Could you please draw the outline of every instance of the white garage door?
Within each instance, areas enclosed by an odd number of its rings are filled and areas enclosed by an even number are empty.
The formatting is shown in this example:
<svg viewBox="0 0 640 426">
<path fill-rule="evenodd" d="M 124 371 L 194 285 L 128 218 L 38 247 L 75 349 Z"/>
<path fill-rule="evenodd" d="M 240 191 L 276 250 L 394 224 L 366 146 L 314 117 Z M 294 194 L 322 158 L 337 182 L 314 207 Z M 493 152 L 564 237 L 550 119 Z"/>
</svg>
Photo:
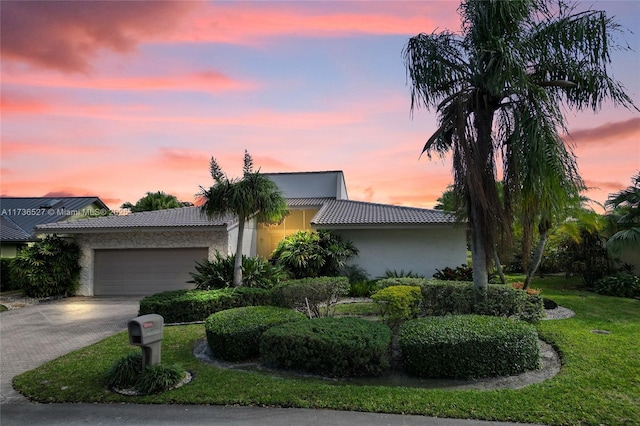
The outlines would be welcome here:
<svg viewBox="0 0 640 426">
<path fill-rule="evenodd" d="M 185 282 L 191 279 L 189 272 L 195 272 L 195 262 L 207 258 L 208 248 L 182 248 L 178 249 L 131 249 L 95 250 L 94 257 L 94 295 L 98 296 L 113 295 L 149 295 L 163 291 L 187 288 L 193 288 L 193 284 L 189 284 Z"/>
</svg>

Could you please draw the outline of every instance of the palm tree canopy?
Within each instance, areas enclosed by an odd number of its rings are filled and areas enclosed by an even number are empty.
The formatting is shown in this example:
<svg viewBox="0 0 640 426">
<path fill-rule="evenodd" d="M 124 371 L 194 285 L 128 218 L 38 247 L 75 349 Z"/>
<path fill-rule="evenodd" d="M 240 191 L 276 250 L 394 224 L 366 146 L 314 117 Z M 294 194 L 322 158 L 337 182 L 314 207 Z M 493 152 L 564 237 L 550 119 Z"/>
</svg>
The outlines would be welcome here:
<svg viewBox="0 0 640 426">
<path fill-rule="evenodd" d="M 632 179 L 633 184 L 625 189 L 610 195 L 605 205 L 614 209 L 607 215 L 616 231 L 609 239 L 607 243 L 607 247 L 612 254 L 619 255 L 625 247 L 640 247 L 640 171 Z"/>
<path fill-rule="evenodd" d="M 562 112 L 564 108 L 598 110 L 606 99 L 617 105 L 637 109 L 624 91 L 624 87 L 609 74 L 610 50 L 618 47 L 613 40 L 623 29 L 601 11 L 576 12 L 575 7 L 561 0 L 550 3 L 544 0 L 466 0 L 460 7 L 462 30 L 459 34 L 449 31 L 418 35 L 410 39 L 403 52 L 411 89 L 411 112 L 422 107 L 437 110 L 438 128 L 425 143 L 422 153 L 443 155 L 452 151 L 455 197 L 464 202 L 469 213 L 473 239 L 484 245 L 484 256 L 489 257 L 500 225 L 509 225 L 516 205 L 525 225 L 531 228 L 535 224 L 548 228 L 557 213 L 575 200 L 584 185 L 578 173 L 575 157 L 560 135 L 567 130 Z M 503 181 L 504 204 L 500 203 L 495 181 Z M 496 179 L 498 161 L 502 161 L 503 179 Z"/>
</svg>

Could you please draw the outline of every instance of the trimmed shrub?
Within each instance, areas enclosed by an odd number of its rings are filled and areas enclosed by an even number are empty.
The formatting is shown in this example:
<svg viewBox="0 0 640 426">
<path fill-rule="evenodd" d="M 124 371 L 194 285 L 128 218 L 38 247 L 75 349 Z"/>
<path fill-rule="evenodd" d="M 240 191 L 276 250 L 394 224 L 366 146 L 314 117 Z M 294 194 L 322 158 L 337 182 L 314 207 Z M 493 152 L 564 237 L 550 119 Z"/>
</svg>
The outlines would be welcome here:
<svg viewBox="0 0 640 426">
<path fill-rule="evenodd" d="M 164 392 L 177 386 L 185 377 L 186 373 L 183 368 L 177 365 L 156 364 L 146 366 L 135 385 L 136 390 L 143 394 L 155 394 Z"/>
<path fill-rule="evenodd" d="M 540 354 L 537 331 L 533 325 L 512 319 L 477 315 L 455 315 L 449 316 L 422 318 L 406 322 L 400 327 L 398 338 L 405 370 L 410 374 L 421 377 L 465 379 L 472 378 L 506 376 L 540 368 Z"/>
<path fill-rule="evenodd" d="M 397 286 L 391 286 L 380 290 L 372 295 L 373 300 L 378 305 L 382 319 L 386 323 L 394 330 L 403 322 L 410 319 L 416 318 L 420 310 L 420 306 L 422 298 L 420 287 L 414 286 L 399 285 Z"/>
<path fill-rule="evenodd" d="M 308 278 L 286 281 L 272 289 L 274 305 L 297 310 L 306 314 L 310 317 L 323 317 L 332 316 L 335 310 L 335 306 L 340 298 L 348 294 L 349 288 L 349 284 L 346 277 L 320 277 L 316 278 Z"/>
<path fill-rule="evenodd" d="M 271 294 L 268 290 L 262 289 L 239 287 L 205 291 L 201 290 L 182 290 L 162 292 L 143 298 L 140 302 L 139 315 L 154 313 L 163 316 L 166 324 L 171 323 L 205 321 L 211 314 L 228 309 L 246 306 L 252 306 L 269 305 L 271 301 Z"/>
<path fill-rule="evenodd" d="M 617 273 L 616 275 L 603 278 L 597 281 L 594 287 L 594 291 L 599 294 L 612 296 L 632 298 L 636 297 L 640 297 L 640 277 L 625 273 Z"/>
<path fill-rule="evenodd" d="M 415 286 L 422 287 L 427 285 L 428 281 L 423 278 L 409 277 L 392 277 L 388 278 L 384 278 L 377 281 L 377 288 L 380 289 L 386 288 L 392 286 L 400 286 L 398 285 L 407 286 Z"/>
<path fill-rule="evenodd" d="M 542 297 L 538 295 L 529 295 L 523 291 L 499 284 L 489 284 L 487 291 L 487 303 L 479 309 L 474 307 L 474 296 L 473 283 L 465 282 L 429 280 L 427 285 L 422 287 L 423 305 L 423 314 L 429 316 L 475 314 L 508 317 L 512 317 L 536 324 L 545 314 Z"/>
<path fill-rule="evenodd" d="M 121 389 L 129 389 L 134 387 L 142 371 L 142 354 L 140 351 L 130 353 L 117 360 L 108 370 L 105 375 L 105 379 L 109 387 L 113 387 Z"/>
<path fill-rule="evenodd" d="M 358 281 L 354 282 L 350 282 L 348 295 L 352 297 L 367 297 L 371 296 L 371 294 L 377 290 L 377 283 L 374 281 Z"/>
<path fill-rule="evenodd" d="M 21 249 L 14 258 L 11 270 L 12 277 L 23 291 L 26 296 L 37 298 L 56 296 L 73 296 L 79 287 L 80 267 L 79 263 L 80 255 L 80 247 L 73 241 L 54 236 L 46 236 L 43 240 Z"/>
<path fill-rule="evenodd" d="M 263 332 L 274 326 L 294 321 L 306 320 L 306 316 L 290 309 L 270 306 L 249 306 L 221 311 L 210 316 L 205 323 L 205 327 L 208 344 L 213 354 L 224 360 L 237 362 L 259 357 L 259 340 Z"/>
<path fill-rule="evenodd" d="M 390 350 L 392 335 L 391 330 L 384 324 L 356 318 L 321 318 L 308 321 L 299 321 L 276 326 L 264 332 L 260 340 L 260 351 L 263 361 L 270 366 L 289 370 L 293 370 L 333 377 L 377 376 L 385 373 L 390 367 Z"/>
</svg>

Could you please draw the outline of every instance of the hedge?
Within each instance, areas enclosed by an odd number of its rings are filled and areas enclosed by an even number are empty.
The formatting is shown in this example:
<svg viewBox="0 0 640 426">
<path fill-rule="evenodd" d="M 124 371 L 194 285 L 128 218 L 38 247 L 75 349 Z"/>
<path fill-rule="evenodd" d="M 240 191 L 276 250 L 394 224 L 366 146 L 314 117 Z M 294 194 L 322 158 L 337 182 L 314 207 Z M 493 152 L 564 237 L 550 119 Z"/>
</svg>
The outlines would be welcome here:
<svg viewBox="0 0 640 426">
<path fill-rule="evenodd" d="M 473 283 L 452 281 L 444 281 L 431 279 L 422 287 L 423 305 L 423 315 L 429 316 L 474 314 L 517 318 L 532 323 L 536 323 L 544 317 L 545 313 L 542 298 L 538 295 L 529 295 L 525 292 L 502 284 L 489 284 L 487 290 L 487 305 L 480 307 L 474 307 L 474 294 Z"/>
<path fill-rule="evenodd" d="M 205 321 L 211 314 L 228 309 L 246 306 L 252 306 L 269 305 L 271 301 L 271 294 L 268 290 L 253 288 L 238 287 L 212 290 L 182 290 L 162 292 L 143 298 L 140 302 L 139 315 L 154 313 L 163 316 L 165 323 L 172 323 Z"/>
<path fill-rule="evenodd" d="M 349 293 L 349 283 L 347 277 L 318 277 L 316 278 L 305 278 L 285 281 L 272 289 L 273 299 L 273 305 L 294 309 L 305 313 L 310 317 L 323 317 L 332 316 L 338 300 Z"/>
<path fill-rule="evenodd" d="M 384 324 L 363 319 L 347 317 L 343 318 L 320 318 L 289 323 L 273 327 L 264 332 L 260 340 L 260 351 L 263 362 L 269 366 L 289 370 L 300 371 L 332 377 L 376 376 L 385 373 L 390 367 L 390 351 L 392 335 L 391 330 Z"/>
<path fill-rule="evenodd" d="M 269 306 L 249 306 L 247 307 L 235 308 L 211 314 L 205 323 L 205 327 L 208 344 L 213 354 L 219 358 L 228 361 L 242 361 L 259 357 L 259 340 L 264 331 L 274 326 L 290 322 L 308 319 L 304 314 L 284 308 Z"/>
<path fill-rule="evenodd" d="M 398 338 L 405 370 L 410 374 L 421 377 L 462 379 L 471 378 L 506 376 L 540 368 L 540 355 L 537 332 L 534 326 L 521 321 L 507 318 L 475 315 L 454 315 L 448 316 L 422 318 L 406 322 L 400 327 Z"/>
</svg>

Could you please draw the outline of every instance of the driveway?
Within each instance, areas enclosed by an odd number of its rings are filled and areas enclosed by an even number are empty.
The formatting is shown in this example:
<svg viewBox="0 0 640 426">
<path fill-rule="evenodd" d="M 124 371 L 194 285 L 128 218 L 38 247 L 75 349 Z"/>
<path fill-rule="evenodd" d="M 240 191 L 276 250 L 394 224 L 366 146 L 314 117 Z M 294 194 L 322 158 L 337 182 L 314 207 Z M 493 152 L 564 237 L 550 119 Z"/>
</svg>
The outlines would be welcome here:
<svg viewBox="0 0 640 426">
<path fill-rule="evenodd" d="M 28 403 L 27 399 L 14 390 L 12 386 L 13 377 L 65 354 L 96 342 L 125 329 L 129 320 L 137 316 L 140 297 L 72 297 L 37 304 L 2 312 L 0 316 L 0 404 Z"/>
</svg>

